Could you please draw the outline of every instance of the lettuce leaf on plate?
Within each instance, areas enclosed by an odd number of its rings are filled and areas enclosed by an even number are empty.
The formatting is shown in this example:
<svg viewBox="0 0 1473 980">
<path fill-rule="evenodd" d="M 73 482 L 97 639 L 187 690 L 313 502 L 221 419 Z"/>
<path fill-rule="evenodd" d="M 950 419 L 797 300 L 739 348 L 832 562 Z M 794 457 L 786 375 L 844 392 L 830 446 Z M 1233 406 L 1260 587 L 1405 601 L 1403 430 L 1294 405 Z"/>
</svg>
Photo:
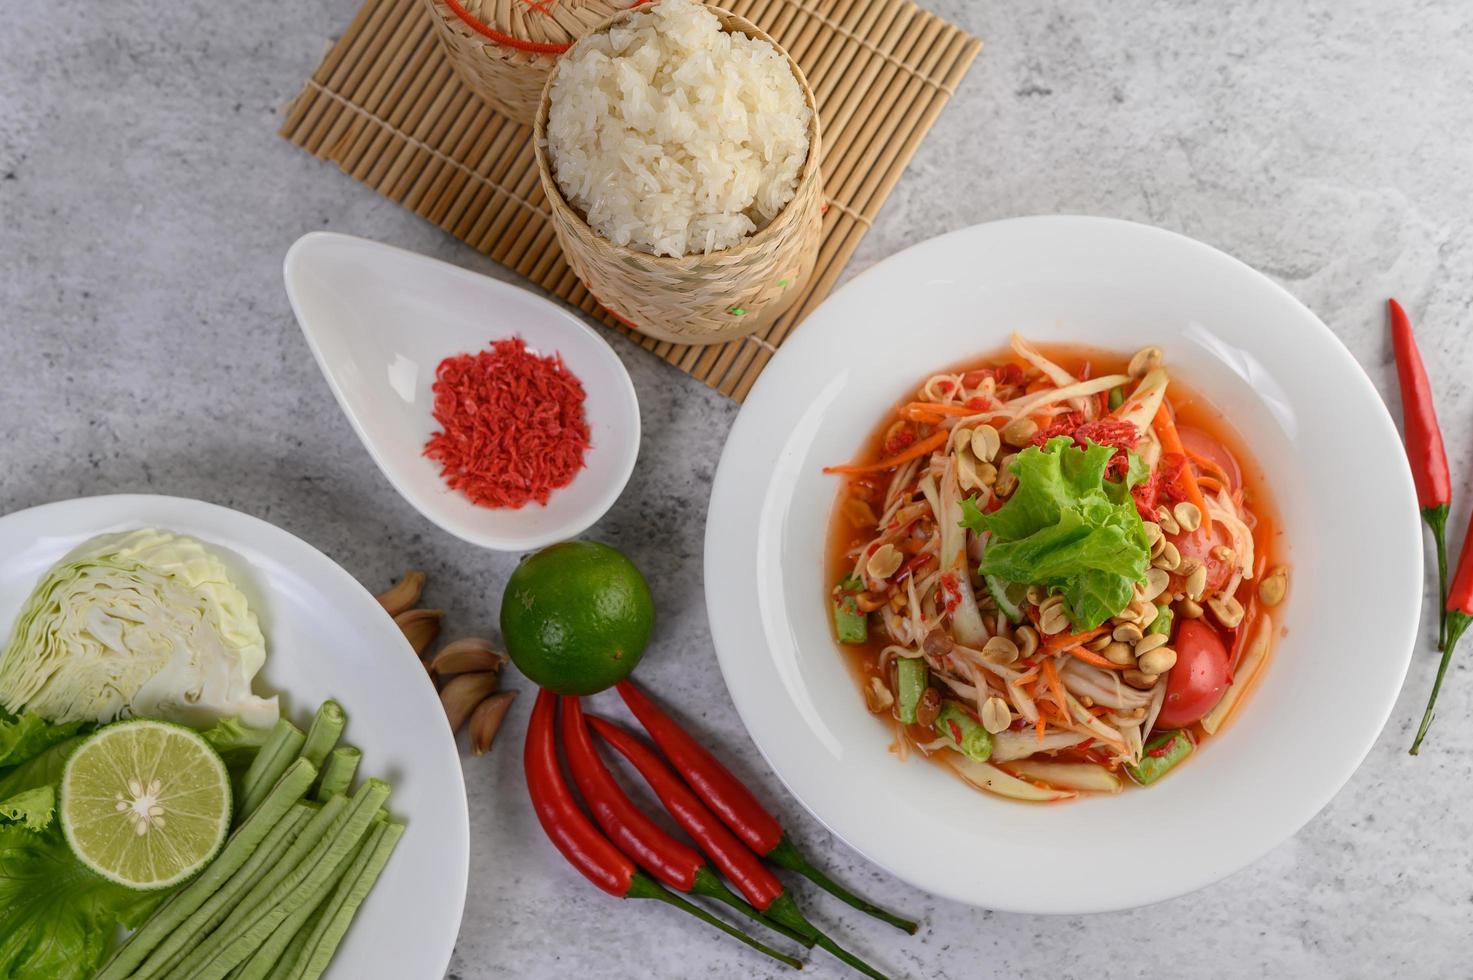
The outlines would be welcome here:
<svg viewBox="0 0 1473 980">
<path fill-rule="evenodd" d="M 71 853 L 55 817 L 55 788 L 48 784 L 0 799 L 0 977 L 76 980 L 92 976 L 100 966 L 118 926 L 135 927 L 164 899 L 166 892 L 137 892 L 111 883 L 82 866 Z"/>
<path fill-rule="evenodd" d="M 0 825 L 0 977 L 82 980 L 96 974 L 119 924 L 133 928 L 165 897 L 157 892 L 134 892 L 112 883 L 86 869 L 74 859 L 54 820 L 40 833 L 21 824 Z"/>
<path fill-rule="evenodd" d="M 51 725 L 28 711 L 16 716 L 0 713 L 0 977 L 44 980 L 82 980 L 96 973 L 119 926 L 134 927 L 165 898 L 162 892 L 135 892 L 107 881 L 82 866 L 70 852 L 56 818 L 56 787 L 67 759 L 86 738 L 76 733 L 81 724 Z"/>
<path fill-rule="evenodd" d="M 14 716 L 0 710 L 0 802 L 27 790 L 58 783 L 66 760 L 84 738 L 76 733 L 85 726 L 79 723 L 56 725 L 46 722 L 33 712 L 26 711 Z"/>
<path fill-rule="evenodd" d="M 73 736 L 82 727 L 80 723 L 57 725 L 47 722 L 34 712 L 24 710 L 18 715 L 12 715 L 0 709 L 0 773 L 9 767 L 25 762 L 52 746 Z"/>
<path fill-rule="evenodd" d="M 996 511 L 984 515 L 971 499 L 963 503 L 963 526 L 991 534 L 979 571 L 1009 582 L 1043 586 L 1065 598 L 1066 611 L 1076 631 L 1090 630 L 1125 608 L 1132 601 L 1134 584 L 1143 580 L 1149 567 L 1149 545 L 1143 524 L 1131 498 L 1129 489 L 1147 476 L 1147 467 L 1132 453 L 1127 453 L 1124 479 L 1109 479 L 1106 470 L 1117 449 L 1090 442 L 1081 450 L 1067 437 L 1056 437 L 1042 447 L 1031 447 L 1019 453 L 1011 468 L 1019 482 L 1011 497 Z"/>
<path fill-rule="evenodd" d="M 55 815 L 56 793 L 54 786 L 47 785 L 32 788 L 0 801 L 0 821 L 12 821 L 29 830 L 39 832 L 45 830 L 50 824 Z"/>
<path fill-rule="evenodd" d="M 243 770 L 251 764 L 259 750 L 271 736 L 273 729 L 269 726 L 263 728 L 246 724 L 237 716 L 221 720 L 208 729 L 201 730 L 199 734 L 212 746 L 232 772 L 238 769 Z"/>
<path fill-rule="evenodd" d="M 66 762 L 72 753 L 85 740 L 85 736 L 77 735 L 55 744 L 31 758 L 15 766 L 0 769 L 0 799 L 4 799 L 38 787 L 53 785 L 59 783 Z"/>
</svg>

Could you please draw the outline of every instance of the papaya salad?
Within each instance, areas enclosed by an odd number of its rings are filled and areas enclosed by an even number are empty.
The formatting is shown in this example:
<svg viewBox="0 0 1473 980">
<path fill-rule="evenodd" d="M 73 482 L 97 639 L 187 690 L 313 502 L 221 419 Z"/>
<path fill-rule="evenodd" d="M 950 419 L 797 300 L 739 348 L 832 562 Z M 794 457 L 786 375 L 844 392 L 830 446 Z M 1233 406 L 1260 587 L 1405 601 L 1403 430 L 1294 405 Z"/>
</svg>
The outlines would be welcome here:
<svg viewBox="0 0 1473 980">
<path fill-rule="evenodd" d="M 1261 478 L 1215 411 L 1172 381 L 1159 348 L 1149 346 L 1129 358 L 1080 350 L 1044 351 L 1015 334 L 1009 351 L 980 364 L 931 376 L 884 422 L 857 461 L 825 470 L 843 477 L 830 531 L 830 605 L 836 640 L 853 655 L 869 710 L 894 724 L 900 758 L 916 753 L 946 763 L 977 788 L 1017 800 L 1043 802 L 1155 783 L 1221 730 L 1263 669 L 1273 638 L 1272 608 L 1285 599 L 1289 573 L 1274 561 L 1278 535 Z"/>
</svg>

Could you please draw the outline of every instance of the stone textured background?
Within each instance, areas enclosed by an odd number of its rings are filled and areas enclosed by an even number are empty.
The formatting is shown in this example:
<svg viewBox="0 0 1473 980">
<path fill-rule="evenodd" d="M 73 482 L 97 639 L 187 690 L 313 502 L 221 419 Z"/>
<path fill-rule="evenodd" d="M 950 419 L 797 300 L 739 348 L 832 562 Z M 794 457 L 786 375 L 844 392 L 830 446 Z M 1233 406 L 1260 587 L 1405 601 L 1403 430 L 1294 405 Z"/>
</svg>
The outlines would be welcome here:
<svg viewBox="0 0 1473 980">
<path fill-rule="evenodd" d="M 118 0 L 110 5 L 13 5 L 0 48 L 0 512 L 87 493 L 150 491 L 199 497 L 260 515 L 310 540 L 375 590 L 406 566 L 424 567 L 455 631 L 493 630 L 497 598 L 515 559 L 462 545 L 423 521 L 381 478 L 332 402 L 289 311 L 278 271 L 284 250 L 301 232 L 326 227 L 382 240 L 506 278 L 481 256 L 275 137 L 280 112 L 356 2 L 202 4 Z M 851 273 L 928 236 L 978 221 L 1047 211 L 1111 215 L 1159 224 L 1224 248 L 1284 284 L 1331 325 L 1386 394 L 1395 393 L 1381 303 L 1395 293 L 1417 319 L 1462 493 L 1452 524 L 1462 528 L 1473 470 L 1473 229 L 1473 6 L 1458 0 L 1191 3 L 925 0 L 987 41 L 983 53 L 860 249 Z M 863 953 L 896 974 L 932 977 L 1468 977 L 1466 943 L 1473 934 L 1473 677 L 1460 663 L 1451 673 L 1434 739 L 1418 760 L 1404 754 L 1436 663 L 1424 644 L 1383 738 L 1346 790 L 1298 835 L 1242 874 L 1189 897 L 1130 913 L 1054 919 L 995 914 L 938 901 L 886 879 L 788 804 L 782 807 L 801 843 L 859 890 L 925 917 L 923 933 L 909 941 L 800 888 L 801 898 Z M 522 699 L 495 753 L 466 761 L 473 835 L 472 883 L 451 977 L 768 977 L 759 959 L 666 910 L 617 904 L 578 881 L 539 837 L 520 785 L 520 732 L 530 701 Z M 781 796 L 753 753 L 715 667 L 704 611 L 700 554 L 708 486 L 735 406 L 616 337 L 641 396 L 646 440 L 631 487 L 596 531 L 647 570 L 661 607 L 657 641 L 641 673 L 773 800 Z M 1375 596 L 1354 596 L 1346 614 L 1376 616 Z M 830 961 L 814 958 L 814 976 L 839 976 Z"/>
</svg>

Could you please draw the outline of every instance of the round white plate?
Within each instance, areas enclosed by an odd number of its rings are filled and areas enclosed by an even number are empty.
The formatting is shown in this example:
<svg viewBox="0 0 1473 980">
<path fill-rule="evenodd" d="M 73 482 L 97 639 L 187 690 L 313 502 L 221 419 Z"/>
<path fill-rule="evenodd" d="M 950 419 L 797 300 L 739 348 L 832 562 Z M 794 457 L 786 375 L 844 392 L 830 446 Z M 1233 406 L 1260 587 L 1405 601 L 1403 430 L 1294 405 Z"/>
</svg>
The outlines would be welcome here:
<svg viewBox="0 0 1473 980">
<path fill-rule="evenodd" d="M 365 448 L 396 490 L 429 520 L 466 541 L 500 551 L 528 551 L 580 534 L 606 513 L 625 487 L 637 459 L 641 428 L 638 400 L 627 370 L 603 337 L 563 308 L 527 290 L 431 258 L 361 238 L 331 232 L 312 232 L 297 240 L 284 258 L 284 278 L 289 300 L 322 373 Z M 521 336 L 531 351 L 545 356 L 557 353 L 583 385 L 591 442 L 582 468 L 568 485 L 553 492 L 545 506 L 532 502 L 516 510 L 481 507 L 443 482 L 438 465 L 422 455 L 426 441 L 439 428 L 433 417 L 433 385 L 438 365 L 448 356 L 485 350 L 493 340 Z"/>
<path fill-rule="evenodd" d="M 925 242 L 874 266 L 828 300 L 767 366 L 734 425 L 717 473 L 707 522 L 705 567 L 708 610 L 723 675 L 753 740 L 796 798 L 830 829 L 871 860 L 920 888 L 978 906 L 1028 913 L 1076 913 L 1133 907 L 1189 892 L 1247 865 L 1295 832 L 1330 800 L 1363 759 L 1388 717 L 1409 662 L 1422 596 L 1421 536 L 1414 493 L 1397 432 L 1369 379 L 1325 325 L 1291 295 L 1242 263 L 1186 237 L 1129 222 L 1080 217 L 1037 217 L 981 225 Z M 1013 329 L 1036 341 L 1081 343 L 1125 352 L 1160 344 L 1173 374 L 1222 409 L 1251 446 L 1272 484 L 1293 575 L 1280 620 L 1286 630 L 1259 685 L 1229 727 L 1170 779 L 1146 789 L 1040 808 L 986 796 L 924 760 L 901 763 L 887 751 L 891 730 L 869 714 L 827 624 L 824 540 L 839 478 L 822 474 L 822 466 L 849 460 L 893 403 L 935 370 L 1003 348 Z"/>
<path fill-rule="evenodd" d="M 411 647 L 377 601 L 343 569 L 304 541 L 259 519 L 205 502 L 160 496 L 120 495 L 68 500 L 0 516 L 0 626 L 7 637 L 19 608 L 47 569 L 71 548 L 98 534 L 153 526 L 196 537 L 224 560 L 258 616 L 267 639 L 267 663 L 256 684 L 257 693 L 279 693 L 284 715 L 304 726 L 323 699 L 336 698 L 348 714 L 344 740 L 363 749 L 360 775 L 386 779 L 392 788 L 388 809 L 407 826 L 402 840 L 351 927 L 326 976 L 334 978 L 440 977 L 449 963 L 461 921 L 468 876 L 468 810 L 458 753 L 437 697 Z"/>
</svg>

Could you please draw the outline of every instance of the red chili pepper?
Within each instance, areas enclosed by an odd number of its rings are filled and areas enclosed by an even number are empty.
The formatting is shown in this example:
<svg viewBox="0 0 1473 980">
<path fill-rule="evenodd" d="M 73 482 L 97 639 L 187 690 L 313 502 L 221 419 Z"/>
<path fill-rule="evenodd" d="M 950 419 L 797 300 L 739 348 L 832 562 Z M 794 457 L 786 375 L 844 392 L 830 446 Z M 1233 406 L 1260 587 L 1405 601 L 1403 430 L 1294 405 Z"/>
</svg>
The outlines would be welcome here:
<svg viewBox="0 0 1473 980">
<path fill-rule="evenodd" d="M 620 727 L 598 716 L 588 715 L 588 723 L 605 741 L 628 760 L 642 775 L 676 821 L 697 843 L 751 903 L 773 921 L 804 936 L 806 941 L 819 945 L 867 976 L 883 980 L 885 976 L 839 946 L 809 923 L 780 881 L 744 843 L 735 836 L 662 759 L 642 740 Z"/>
<path fill-rule="evenodd" d="M 754 851 L 780 867 L 796 872 L 849 905 L 911 934 L 917 931 L 917 924 L 864 901 L 839 885 L 810 863 L 786 836 L 777 820 L 734 775 L 631 682 L 627 680 L 616 686 L 625 702 L 671 763 L 700 798 L 739 837 Z"/>
<path fill-rule="evenodd" d="M 554 733 L 556 695 L 540 690 L 531 716 L 524 751 L 524 766 L 529 794 L 542 829 L 567 861 L 596 886 L 617 897 L 652 899 L 677 907 L 791 967 L 801 968 L 801 962 L 770 948 L 660 886 L 657 882 L 635 868 L 634 864 L 597 830 L 578 806 L 564 780 L 557 758 Z"/>
<path fill-rule="evenodd" d="M 1439 649 L 1447 648 L 1447 608 L 1448 594 L 1446 538 L 1446 523 L 1451 495 L 1449 469 L 1444 445 L 1437 419 L 1430 386 L 1408 316 L 1396 300 L 1388 299 L 1388 309 L 1403 412 L 1404 439 L 1422 515 L 1433 532 L 1439 573 Z"/>
<path fill-rule="evenodd" d="M 600 757 L 585 722 L 580 699 L 573 696 L 563 696 L 561 722 L 562 741 L 575 784 L 595 819 L 620 850 L 662 883 L 678 891 L 717 899 L 770 928 L 776 925 L 764 919 L 756 909 L 733 894 L 719 879 L 699 852 L 670 836 L 630 800 Z M 778 928 L 790 937 L 803 943 L 805 936 Z"/>
</svg>

